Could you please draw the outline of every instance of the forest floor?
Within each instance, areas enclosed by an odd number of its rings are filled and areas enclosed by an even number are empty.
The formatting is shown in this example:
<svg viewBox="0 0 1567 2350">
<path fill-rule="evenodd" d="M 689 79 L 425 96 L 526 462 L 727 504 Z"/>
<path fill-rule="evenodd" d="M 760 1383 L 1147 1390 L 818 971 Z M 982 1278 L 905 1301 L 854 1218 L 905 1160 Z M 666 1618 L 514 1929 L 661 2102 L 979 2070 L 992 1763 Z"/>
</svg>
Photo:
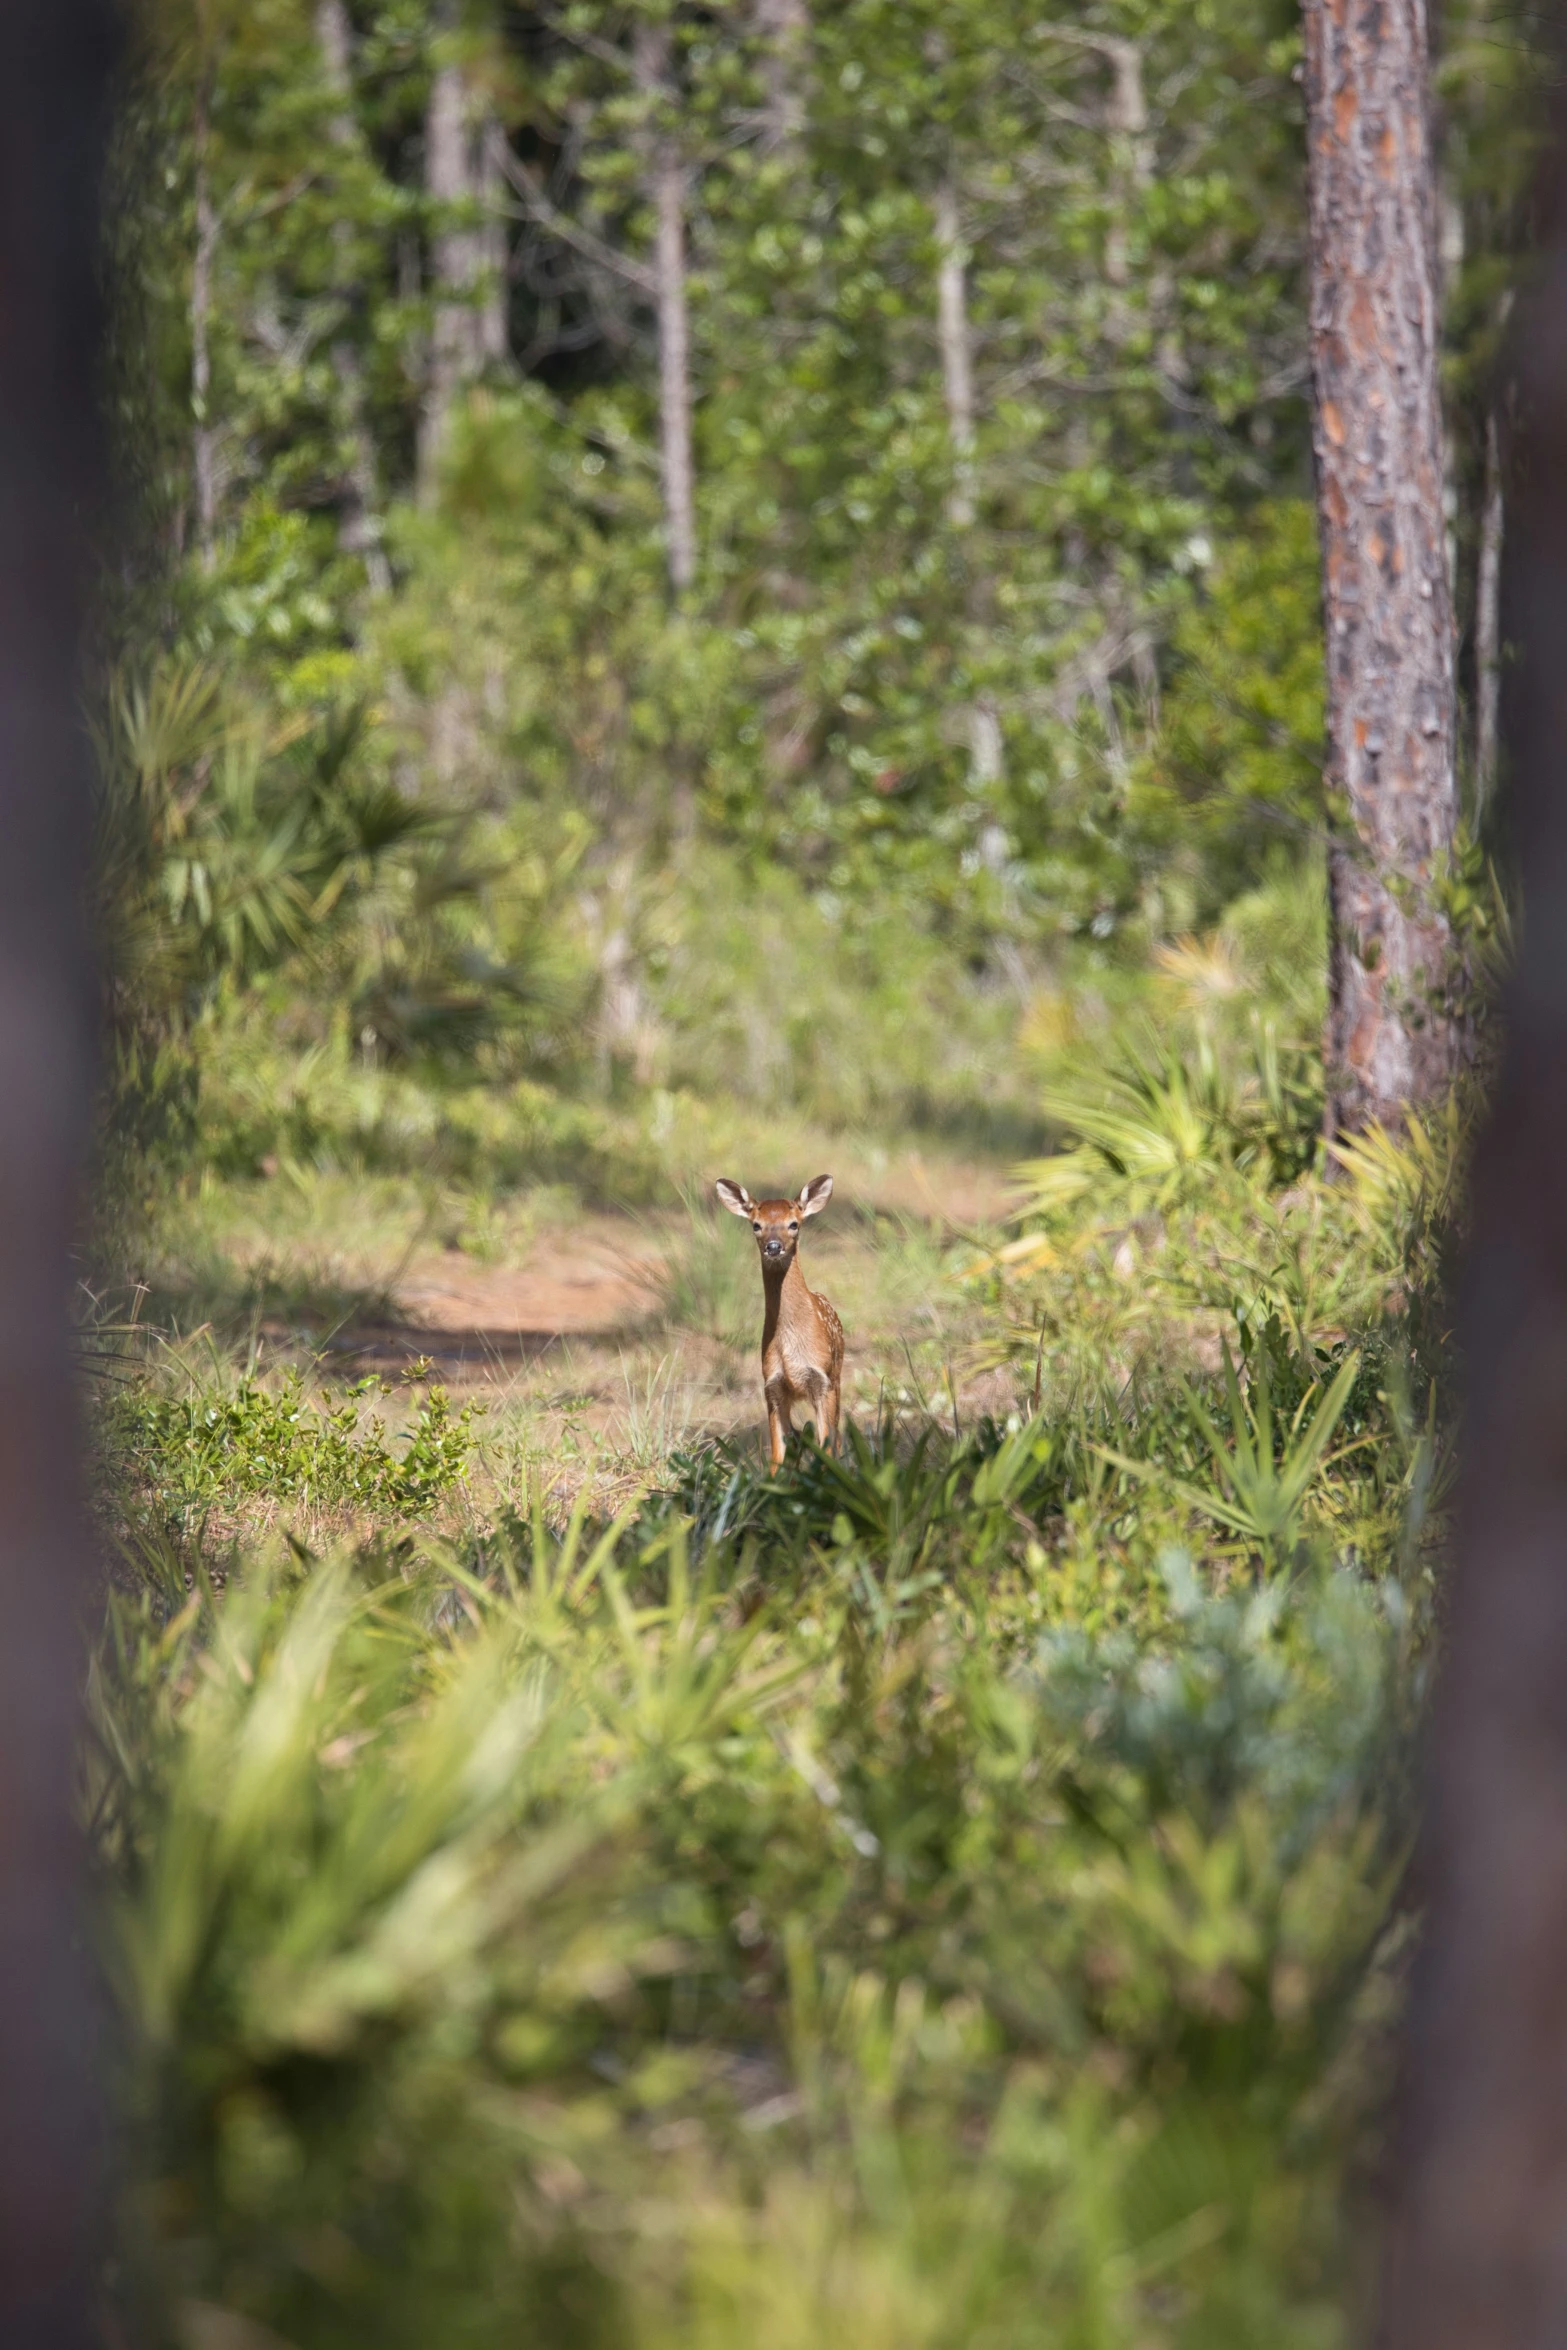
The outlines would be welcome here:
<svg viewBox="0 0 1567 2350">
<path fill-rule="evenodd" d="M 316 1387 L 338 1390 L 374 1374 L 384 1385 L 375 1405 L 395 1431 L 434 1384 L 476 1411 L 477 1449 L 464 1500 L 483 1515 L 541 1489 L 553 1517 L 566 1512 L 585 1483 L 603 1508 L 656 1475 L 670 1453 L 714 1435 L 760 1434 L 761 1287 L 749 1231 L 693 1193 L 684 1209 L 587 1210 L 561 1188 L 496 1194 L 396 1177 L 350 1177 L 294 1168 L 254 1182 L 203 1182 L 166 1213 L 151 1250 L 139 1313 L 172 1371 L 221 1386 L 248 1367 L 265 1379 L 297 1365 Z M 960 1277 L 981 1246 L 994 1240 L 1016 1192 L 1005 1163 L 929 1152 L 905 1143 L 834 1152 L 835 1196 L 804 1251 L 806 1277 L 834 1300 L 847 1326 L 846 1402 L 851 1413 L 874 1420 L 882 1402 L 929 1405 L 962 1421 L 1010 1406 L 1017 1380 L 995 1358 L 993 1318 L 978 1311 Z"/>
</svg>

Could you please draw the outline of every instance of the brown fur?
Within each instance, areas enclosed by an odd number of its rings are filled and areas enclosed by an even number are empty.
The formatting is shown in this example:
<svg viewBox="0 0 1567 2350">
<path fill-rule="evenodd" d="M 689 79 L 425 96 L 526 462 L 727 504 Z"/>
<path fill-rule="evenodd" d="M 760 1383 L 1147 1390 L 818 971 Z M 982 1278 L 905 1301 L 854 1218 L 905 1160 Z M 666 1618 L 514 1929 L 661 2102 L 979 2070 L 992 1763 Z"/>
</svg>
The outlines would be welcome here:
<svg viewBox="0 0 1567 2350">
<path fill-rule="evenodd" d="M 804 1220 L 824 1208 L 832 1193 L 832 1178 L 824 1175 L 805 1185 L 797 1200 L 779 1199 L 753 1202 L 744 1187 L 725 1178 L 716 1185 L 718 1200 L 732 1213 L 750 1220 L 757 1241 L 764 1282 L 762 1368 L 772 1471 L 782 1464 L 795 1405 L 803 1405 L 811 1412 L 819 1443 L 835 1451 L 839 1443 L 844 1335 L 840 1319 L 827 1297 L 808 1288 L 799 1262 L 798 1243 Z"/>
</svg>

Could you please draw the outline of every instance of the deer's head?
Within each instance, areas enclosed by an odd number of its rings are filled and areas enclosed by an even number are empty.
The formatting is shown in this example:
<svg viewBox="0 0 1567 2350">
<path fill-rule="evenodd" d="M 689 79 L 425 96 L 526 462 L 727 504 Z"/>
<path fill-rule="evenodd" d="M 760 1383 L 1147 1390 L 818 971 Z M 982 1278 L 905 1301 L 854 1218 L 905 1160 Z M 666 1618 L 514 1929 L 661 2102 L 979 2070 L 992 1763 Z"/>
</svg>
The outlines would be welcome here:
<svg viewBox="0 0 1567 2350">
<path fill-rule="evenodd" d="M 764 1272 L 784 1272 L 793 1261 L 804 1220 L 826 1208 L 834 1187 L 831 1175 L 822 1175 L 807 1182 L 796 1199 L 753 1200 L 743 1186 L 729 1179 L 720 1179 L 714 1187 L 720 1203 L 734 1215 L 748 1220 L 756 1237 Z"/>
</svg>

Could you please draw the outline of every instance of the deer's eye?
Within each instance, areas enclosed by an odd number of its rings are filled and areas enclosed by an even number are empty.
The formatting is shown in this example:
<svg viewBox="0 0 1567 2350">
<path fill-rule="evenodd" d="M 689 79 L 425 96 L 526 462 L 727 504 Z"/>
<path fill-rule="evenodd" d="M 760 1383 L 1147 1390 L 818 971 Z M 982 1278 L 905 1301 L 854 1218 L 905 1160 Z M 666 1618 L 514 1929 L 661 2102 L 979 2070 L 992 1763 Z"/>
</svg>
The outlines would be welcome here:
<svg viewBox="0 0 1567 2350">
<path fill-rule="evenodd" d="M 797 1221 L 791 1221 L 788 1226 L 788 1230 L 792 1233 L 799 1231 L 799 1225 Z"/>
<path fill-rule="evenodd" d="M 760 1221 L 753 1221 L 753 1231 L 760 1234 L 762 1227 Z"/>
</svg>

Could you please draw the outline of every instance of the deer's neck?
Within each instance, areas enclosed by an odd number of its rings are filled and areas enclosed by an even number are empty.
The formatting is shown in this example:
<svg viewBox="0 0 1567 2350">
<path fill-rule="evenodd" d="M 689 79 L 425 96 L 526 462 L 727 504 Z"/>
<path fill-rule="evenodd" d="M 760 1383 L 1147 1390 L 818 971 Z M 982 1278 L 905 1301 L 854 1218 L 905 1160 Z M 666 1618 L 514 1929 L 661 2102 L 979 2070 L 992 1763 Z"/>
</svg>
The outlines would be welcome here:
<svg viewBox="0 0 1567 2350">
<path fill-rule="evenodd" d="M 763 1343 L 764 1353 L 780 1332 L 787 1334 L 797 1327 L 808 1327 L 814 1311 L 814 1296 L 807 1287 L 797 1254 L 782 1272 L 763 1266 L 764 1292 L 764 1320 Z"/>
</svg>

